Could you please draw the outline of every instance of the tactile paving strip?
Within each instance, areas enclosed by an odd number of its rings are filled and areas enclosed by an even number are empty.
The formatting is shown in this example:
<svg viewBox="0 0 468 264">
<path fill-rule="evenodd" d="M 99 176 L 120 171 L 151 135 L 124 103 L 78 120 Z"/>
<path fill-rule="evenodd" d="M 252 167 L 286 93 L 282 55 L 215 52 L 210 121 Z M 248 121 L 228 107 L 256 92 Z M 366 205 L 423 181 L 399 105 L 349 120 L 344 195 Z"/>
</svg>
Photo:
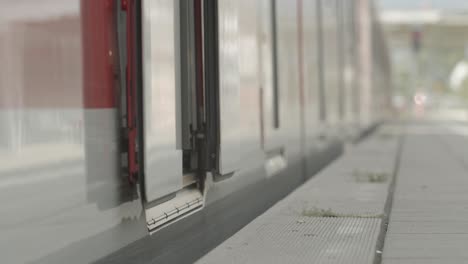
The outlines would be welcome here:
<svg viewBox="0 0 468 264">
<path fill-rule="evenodd" d="M 243 234 L 232 238 L 204 258 L 198 263 L 246 263 L 324 263 L 344 263 L 353 264 L 372 263 L 374 255 L 369 253 L 375 251 L 375 245 L 380 228 L 380 219 L 372 218 L 333 218 L 311 217 L 300 218 L 292 217 L 282 217 L 271 221 L 262 223 L 258 222 L 243 230 Z"/>
<path fill-rule="evenodd" d="M 410 132 L 405 138 L 400 167 L 396 183 L 393 205 L 383 253 L 383 264 L 433 264 L 437 263 L 450 264 L 468 263 L 468 154 L 468 139 L 465 133 L 461 134 L 448 123 L 434 123 L 427 123 L 424 127 L 415 125 L 409 126 Z"/>
</svg>

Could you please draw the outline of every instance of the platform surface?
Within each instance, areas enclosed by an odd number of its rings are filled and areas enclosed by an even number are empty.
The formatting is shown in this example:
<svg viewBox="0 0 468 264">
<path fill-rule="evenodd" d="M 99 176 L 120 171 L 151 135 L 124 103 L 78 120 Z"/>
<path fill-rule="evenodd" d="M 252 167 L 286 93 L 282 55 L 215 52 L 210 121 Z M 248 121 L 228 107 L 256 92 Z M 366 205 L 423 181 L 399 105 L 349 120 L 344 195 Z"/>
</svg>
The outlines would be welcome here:
<svg viewBox="0 0 468 264">
<path fill-rule="evenodd" d="M 387 231 L 383 253 L 383 264 L 431 264 L 435 263 L 450 264 L 468 263 L 468 125 L 443 123 L 432 123 L 428 124 L 413 125 L 406 128 L 402 152 L 401 161 L 397 175 L 389 226 Z"/>
<path fill-rule="evenodd" d="M 361 143 L 350 148 L 344 155 L 285 198 L 198 261 L 198 263 L 352 263 L 361 264 L 370 263 L 399 264 L 437 263 L 448 264 L 468 263 L 468 124 L 443 122 L 410 122 L 383 126 Z"/>
<path fill-rule="evenodd" d="M 385 207 L 398 153 L 399 136 L 385 134 L 380 130 L 358 145 L 350 148 L 343 156 L 322 171 L 222 244 L 198 261 L 198 263 L 337 263 L 358 264 L 373 263 L 385 213 Z"/>
</svg>

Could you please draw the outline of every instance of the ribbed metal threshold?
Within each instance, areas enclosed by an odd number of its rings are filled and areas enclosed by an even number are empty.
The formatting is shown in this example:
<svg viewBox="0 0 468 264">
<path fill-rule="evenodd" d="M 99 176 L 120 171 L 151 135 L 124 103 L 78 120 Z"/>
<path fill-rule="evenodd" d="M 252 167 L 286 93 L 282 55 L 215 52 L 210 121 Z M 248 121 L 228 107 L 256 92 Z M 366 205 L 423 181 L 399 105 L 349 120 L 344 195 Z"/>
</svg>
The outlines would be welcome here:
<svg viewBox="0 0 468 264">
<path fill-rule="evenodd" d="M 151 234 L 155 232 L 168 224 L 181 219 L 186 216 L 199 210 L 203 207 L 204 201 L 202 193 L 197 189 L 184 189 L 177 193 L 175 198 L 167 202 L 162 204 L 146 210 L 146 214 L 148 230 Z"/>
</svg>

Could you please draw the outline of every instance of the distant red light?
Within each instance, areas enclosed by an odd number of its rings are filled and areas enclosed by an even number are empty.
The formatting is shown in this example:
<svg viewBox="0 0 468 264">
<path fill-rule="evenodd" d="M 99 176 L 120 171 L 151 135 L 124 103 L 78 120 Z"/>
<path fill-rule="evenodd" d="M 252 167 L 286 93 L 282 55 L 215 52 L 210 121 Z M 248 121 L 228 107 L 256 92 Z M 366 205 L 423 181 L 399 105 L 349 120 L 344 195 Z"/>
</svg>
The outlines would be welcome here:
<svg viewBox="0 0 468 264">
<path fill-rule="evenodd" d="M 121 4 L 121 8 L 123 11 L 127 11 L 128 9 L 128 0 L 122 0 Z"/>
<path fill-rule="evenodd" d="M 415 104 L 415 105 L 419 106 L 423 106 L 427 101 L 427 96 L 425 94 L 419 93 L 415 95 L 413 99 Z"/>
</svg>

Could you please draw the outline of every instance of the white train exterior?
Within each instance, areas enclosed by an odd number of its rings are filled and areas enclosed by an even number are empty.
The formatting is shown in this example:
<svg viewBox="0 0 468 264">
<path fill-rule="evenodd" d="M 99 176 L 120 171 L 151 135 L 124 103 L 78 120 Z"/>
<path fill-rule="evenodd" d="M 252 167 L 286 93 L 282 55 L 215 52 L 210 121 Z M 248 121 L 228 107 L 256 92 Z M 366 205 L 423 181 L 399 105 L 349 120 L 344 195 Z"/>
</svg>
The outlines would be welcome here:
<svg viewBox="0 0 468 264">
<path fill-rule="evenodd" d="M 385 42 L 372 2 L 368 0 L 70 0 L 17 1 L 0 0 L 0 254 L 2 263 L 191 263 L 288 193 L 341 153 L 345 141 L 354 139 L 389 115 L 391 90 L 390 69 Z"/>
</svg>

